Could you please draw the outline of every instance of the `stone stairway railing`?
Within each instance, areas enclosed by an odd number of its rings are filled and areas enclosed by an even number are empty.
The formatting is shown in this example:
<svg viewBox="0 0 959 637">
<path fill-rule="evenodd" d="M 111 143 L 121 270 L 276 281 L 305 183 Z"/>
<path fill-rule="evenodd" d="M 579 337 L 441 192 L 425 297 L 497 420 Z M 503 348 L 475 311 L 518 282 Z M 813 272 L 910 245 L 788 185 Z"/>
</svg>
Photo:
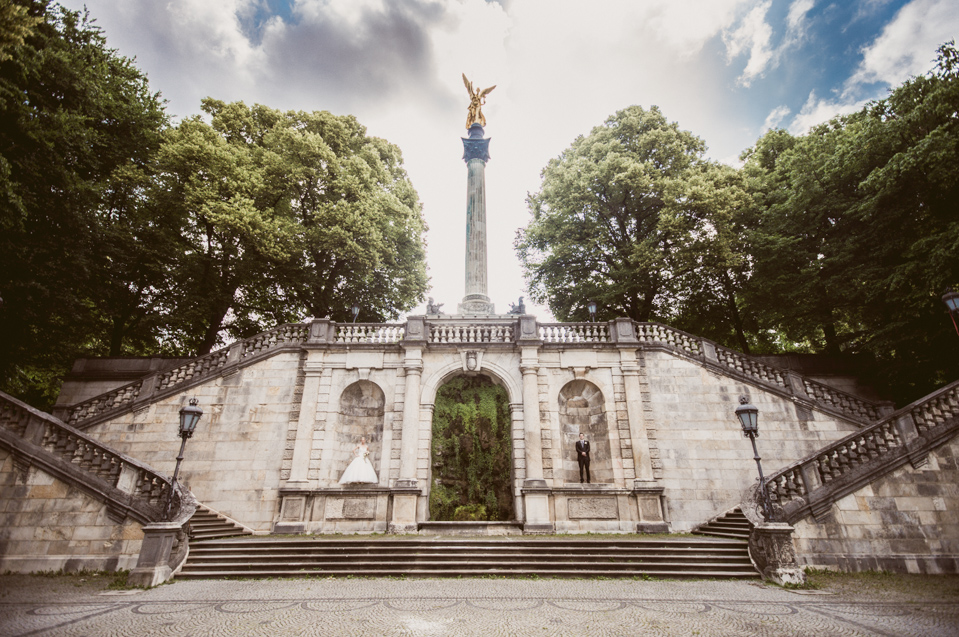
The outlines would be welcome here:
<svg viewBox="0 0 959 637">
<path fill-rule="evenodd" d="M 959 433 L 959 380 L 894 413 L 835 442 L 767 477 L 767 486 L 774 508 L 781 508 L 784 521 L 792 524 L 810 515 L 819 520 L 837 500 L 908 463 L 918 468 L 924 464 L 930 451 Z"/>
<path fill-rule="evenodd" d="M 53 414 L 73 426 L 84 428 L 176 393 L 216 376 L 223 375 L 283 350 L 296 350 L 308 346 L 384 347 L 413 342 L 429 345 L 469 344 L 479 346 L 498 346 L 502 344 L 539 345 L 546 347 L 583 348 L 622 345 L 651 349 L 662 349 L 681 354 L 717 371 L 764 387 L 773 393 L 800 400 L 835 416 L 863 424 L 876 421 L 892 411 L 892 404 L 869 401 L 789 371 L 771 366 L 707 340 L 662 324 L 637 322 L 624 318 L 602 323 L 538 323 L 533 316 L 487 319 L 410 317 L 406 324 L 339 324 L 325 319 L 299 324 L 287 324 L 233 344 L 174 369 L 146 377 L 74 405 L 55 409 Z"/>
<path fill-rule="evenodd" d="M 10 450 L 18 469 L 24 471 L 33 464 L 56 477 L 81 488 L 106 504 L 111 518 L 119 522 L 129 517 L 143 524 L 163 521 L 169 498 L 173 498 L 172 510 L 178 511 L 180 494 L 175 492 L 170 480 L 147 466 L 107 447 L 92 438 L 49 415 L 35 409 L 0 391 L 0 444 Z"/>
<path fill-rule="evenodd" d="M 192 494 L 148 466 L 111 449 L 54 417 L 39 411 L 0 391 L 0 446 L 10 451 L 16 471 L 25 479 L 31 467 L 35 467 L 105 504 L 108 518 L 118 525 L 129 519 L 141 524 L 144 535 L 136 568 L 131 573 L 129 581 L 134 585 L 153 586 L 169 579 L 173 571 L 185 561 L 188 553 L 187 532 L 188 522 L 196 509 L 196 501 Z"/>
</svg>

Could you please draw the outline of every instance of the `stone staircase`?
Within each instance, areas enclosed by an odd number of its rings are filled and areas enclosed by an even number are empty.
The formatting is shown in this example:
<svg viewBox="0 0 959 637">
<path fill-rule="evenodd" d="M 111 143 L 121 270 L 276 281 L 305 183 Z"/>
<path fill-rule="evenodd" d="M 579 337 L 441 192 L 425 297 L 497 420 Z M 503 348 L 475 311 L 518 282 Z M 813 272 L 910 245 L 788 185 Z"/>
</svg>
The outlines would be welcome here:
<svg viewBox="0 0 959 637">
<path fill-rule="evenodd" d="M 196 512 L 190 519 L 190 534 L 191 540 L 199 540 L 228 537 L 253 535 L 253 531 L 233 521 L 204 505 L 198 504 Z"/>
<path fill-rule="evenodd" d="M 187 562 L 176 577 L 183 579 L 359 576 L 376 577 L 402 576 L 415 577 L 442 577 L 525 576 L 594 578 L 616 577 L 751 579 L 760 577 L 750 560 L 745 539 L 695 538 L 620 540 L 541 539 L 537 540 L 441 537 L 408 539 L 231 539 L 192 541 Z"/>
<path fill-rule="evenodd" d="M 748 542 L 750 530 L 750 524 L 740 507 L 736 508 L 717 518 L 691 531 L 695 535 L 703 535 L 743 540 Z"/>
</svg>

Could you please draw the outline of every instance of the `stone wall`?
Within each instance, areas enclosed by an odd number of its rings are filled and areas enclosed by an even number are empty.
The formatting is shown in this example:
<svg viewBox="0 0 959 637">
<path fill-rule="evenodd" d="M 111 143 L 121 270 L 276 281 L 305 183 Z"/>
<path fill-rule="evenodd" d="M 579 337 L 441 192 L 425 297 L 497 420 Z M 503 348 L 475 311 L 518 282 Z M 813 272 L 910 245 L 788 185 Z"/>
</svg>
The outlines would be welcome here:
<svg viewBox="0 0 959 637">
<path fill-rule="evenodd" d="M 152 403 L 116 419 L 93 426 L 87 433 L 113 448 L 148 464 L 160 471 L 172 475 L 180 442 L 178 434 L 179 410 L 191 396 L 196 396 L 204 413 L 193 436 L 187 443 L 179 479 L 196 497 L 198 501 L 260 532 L 270 532 L 278 509 L 278 494 L 284 457 L 292 455 L 293 441 L 289 439 L 290 419 L 300 408 L 294 392 L 301 356 L 296 353 L 280 353 L 223 377 L 215 378 L 184 393 Z"/>
<path fill-rule="evenodd" d="M 856 425 L 826 415 L 820 411 L 797 409 L 797 404 L 751 385 L 712 372 L 694 363 L 668 353 L 652 351 L 645 354 L 644 389 L 648 432 L 660 459 L 662 480 L 667 501 L 669 521 L 674 532 L 686 531 L 738 505 L 744 489 L 759 479 L 749 439 L 744 438 L 735 413 L 739 396 L 745 394 L 759 410 L 759 436 L 757 443 L 764 469 L 768 473 L 798 460 L 857 429 Z"/>
<path fill-rule="evenodd" d="M 954 439 L 929 454 L 927 463 L 917 469 L 907 465 L 837 501 L 819 522 L 810 516 L 795 524 L 794 541 L 799 563 L 808 566 L 849 571 L 876 570 L 919 573 L 959 573 L 959 439 Z"/>
<path fill-rule="evenodd" d="M 551 503 L 553 517 L 563 515 L 568 530 L 619 530 L 643 518 L 631 495 L 638 488 L 648 500 L 662 489 L 671 531 L 685 532 L 738 505 L 743 490 L 757 479 L 749 441 L 744 439 L 734 413 L 739 395 L 747 394 L 760 411 L 760 449 L 767 472 L 800 459 L 859 427 L 817 407 L 812 401 L 737 378 L 671 350 L 599 343 L 589 347 L 540 344 L 530 347 L 504 342 L 484 346 L 444 342 L 408 347 L 400 343 L 348 345 L 333 344 L 280 351 L 239 366 L 226 375 L 211 377 L 178 395 L 168 396 L 86 430 L 97 439 L 162 471 L 172 473 L 179 442 L 177 434 L 178 410 L 194 394 L 205 412 L 194 437 L 188 443 L 180 477 L 202 503 L 260 532 L 271 532 L 278 520 L 316 529 L 326 505 L 318 504 L 334 490 L 359 436 L 368 435 L 380 489 L 392 489 L 398 480 L 418 480 L 417 521 L 428 520 L 432 406 L 438 388 L 448 379 L 463 373 L 483 373 L 508 390 L 513 423 L 512 473 L 517 516 L 525 520 L 523 488 L 528 479 L 538 480 L 559 499 L 568 497 L 561 490 L 580 485 L 573 444 L 583 430 L 591 441 L 593 483 L 606 483 L 617 503 L 617 519 L 589 518 L 579 501 L 571 514 L 562 500 Z M 281 515 L 281 488 L 291 497 L 296 492 L 301 512 L 310 511 L 310 518 L 294 521 L 293 509 Z M 411 368 L 417 370 L 418 405 L 409 409 L 406 404 Z M 537 427 L 526 416 L 535 407 Z"/>
<path fill-rule="evenodd" d="M 25 472 L 15 465 L 13 457 L 8 451 L 0 449 L 0 559 L 0 571 L 24 572 L 132 569 L 136 564 L 143 536 L 140 524 L 130 520 L 118 523 L 108 516 L 106 505 L 79 490 L 33 466 Z"/>
</svg>

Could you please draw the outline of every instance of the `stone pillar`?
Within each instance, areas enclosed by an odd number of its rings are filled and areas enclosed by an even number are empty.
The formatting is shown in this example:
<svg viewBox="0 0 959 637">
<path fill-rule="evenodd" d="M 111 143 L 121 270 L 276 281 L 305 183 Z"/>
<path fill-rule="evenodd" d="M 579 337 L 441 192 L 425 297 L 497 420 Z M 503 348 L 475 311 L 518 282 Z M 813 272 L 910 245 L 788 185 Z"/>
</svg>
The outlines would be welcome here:
<svg viewBox="0 0 959 637">
<path fill-rule="evenodd" d="M 464 147 L 464 159 L 467 163 L 468 172 L 467 191 L 465 295 L 458 309 L 461 314 L 495 314 L 494 307 L 488 296 L 487 275 L 486 216 L 485 189 L 485 165 L 489 158 L 488 149 L 489 139 L 483 139 L 484 130 L 478 123 L 471 126 L 468 139 L 463 139 Z"/>
<path fill-rule="evenodd" d="M 417 459 L 420 419 L 420 408 L 421 378 L 423 367 L 421 345 L 406 346 L 404 366 L 406 381 L 403 415 L 400 458 L 400 473 L 392 488 L 392 516 L 388 526 L 388 533 L 416 533 L 418 529 L 417 524 L 417 502 L 421 494 L 417 479 Z"/>
<path fill-rule="evenodd" d="M 136 567 L 131 571 L 128 577 L 128 583 L 133 586 L 144 587 L 154 587 L 171 579 L 174 566 L 170 564 L 171 551 L 182 526 L 182 522 L 163 522 L 148 524 L 142 528 L 144 535 Z"/>
<path fill-rule="evenodd" d="M 313 445 L 313 430 L 318 406 L 317 402 L 320 389 L 320 382 L 323 370 L 325 350 L 310 350 L 305 365 L 304 385 L 292 454 L 292 462 L 290 476 L 283 488 L 290 489 L 309 489 L 309 472 L 310 458 Z"/>
<path fill-rule="evenodd" d="M 523 377 L 523 412 L 525 436 L 525 454 L 526 476 L 523 489 L 525 518 L 524 533 L 545 533 L 552 532 L 553 526 L 550 516 L 549 505 L 550 491 L 543 477 L 542 442 L 542 426 L 540 420 L 538 376 L 538 347 L 523 347 L 521 353 L 520 367 Z"/>
<path fill-rule="evenodd" d="M 630 435 L 632 442 L 632 457 L 636 480 L 653 483 L 654 479 L 650 455 L 648 436 L 644 420 L 642 397 L 640 382 L 640 368 L 636 353 L 636 348 L 620 349 L 620 362 L 623 375 Z"/>
</svg>

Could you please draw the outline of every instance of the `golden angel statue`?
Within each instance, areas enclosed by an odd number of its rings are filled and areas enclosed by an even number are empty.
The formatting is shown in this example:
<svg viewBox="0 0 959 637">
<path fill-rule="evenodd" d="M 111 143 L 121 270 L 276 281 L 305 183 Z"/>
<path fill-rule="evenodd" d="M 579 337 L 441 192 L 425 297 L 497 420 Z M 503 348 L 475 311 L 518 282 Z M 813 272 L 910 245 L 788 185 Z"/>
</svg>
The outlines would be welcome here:
<svg viewBox="0 0 959 637">
<path fill-rule="evenodd" d="M 471 100 L 468 110 L 466 128 L 469 129 L 473 123 L 478 123 L 482 126 L 486 126 L 486 119 L 482 112 L 482 107 L 485 103 L 485 98 L 496 86 L 492 86 L 481 91 L 478 89 L 474 89 L 472 84 L 463 73 L 464 83 L 469 93 Z"/>
</svg>

